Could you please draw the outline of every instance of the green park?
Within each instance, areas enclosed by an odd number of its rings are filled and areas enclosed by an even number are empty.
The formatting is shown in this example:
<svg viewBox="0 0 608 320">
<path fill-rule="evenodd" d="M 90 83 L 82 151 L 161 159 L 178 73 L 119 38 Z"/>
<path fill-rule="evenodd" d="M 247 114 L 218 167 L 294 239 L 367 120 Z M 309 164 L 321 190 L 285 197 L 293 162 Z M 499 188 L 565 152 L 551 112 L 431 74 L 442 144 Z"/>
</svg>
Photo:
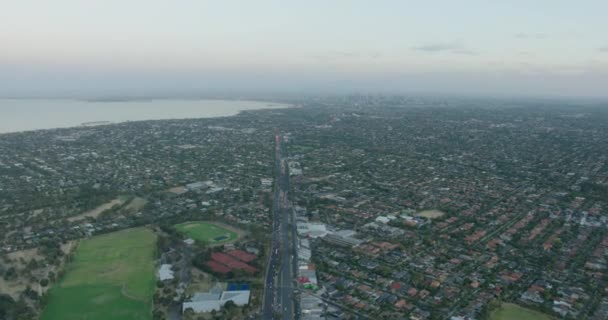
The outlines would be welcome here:
<svg viewBox="0 0 608 320">
<path fill-rule="evenodd" d="M 135 228 L 93 237 L 83 241 L 79 244 L 72 262 L 68 266 L 64 277 L 50 290 L 48 304 L 43 311 L 41 320 L 67 320 L 76 319 L 99 320 L 111 319 L 118 320 L 126 319 L 144 320 L 151 319 L 152 299 L 155 282 L 155 275 L 154 256 L 156 236 L 153 232 L 145 228 Z"/>
<path fill-rule="evenodd" d="M 519 320 L 523 319 L 530 320 L 551 320 L 551 317 L 543 313 L 533 310 L 525 308 L 515 304 L 509 303 L 504 303 L 498 308 L 492 312 L 490 319 L 493 320 Z"/>
</svg>

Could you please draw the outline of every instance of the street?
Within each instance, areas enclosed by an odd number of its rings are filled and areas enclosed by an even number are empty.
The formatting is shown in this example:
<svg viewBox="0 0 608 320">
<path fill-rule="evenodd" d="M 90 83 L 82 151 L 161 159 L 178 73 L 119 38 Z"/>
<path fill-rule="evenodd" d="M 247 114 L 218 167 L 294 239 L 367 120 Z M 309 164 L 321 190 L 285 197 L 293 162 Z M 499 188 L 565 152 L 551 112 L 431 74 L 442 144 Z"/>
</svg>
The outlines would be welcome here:
<svg viewBox="0 0 608 320">
<path fill-rule="evenodd" d="M 273 204 L 273 227 L 271 251 L 266 272 L 265 287 L 262 312 L 262 319 L 273 319 L 275 315 L 281 315 L 281 319 L 289 320 L 294 318 L 296 312 L 293 293 L 293 284 L 297 268 L 295 256 L 295 228 L 290 228 L 290 223 L 294 225 L 292 209 L 288 199 L 289 181 L 289 175 L 285 165 L 282 161 L 283 153 L 280 136 L 276 133 L 275 138 L 276 147 L 275 164 L 276 175 Z"/>
</svg>

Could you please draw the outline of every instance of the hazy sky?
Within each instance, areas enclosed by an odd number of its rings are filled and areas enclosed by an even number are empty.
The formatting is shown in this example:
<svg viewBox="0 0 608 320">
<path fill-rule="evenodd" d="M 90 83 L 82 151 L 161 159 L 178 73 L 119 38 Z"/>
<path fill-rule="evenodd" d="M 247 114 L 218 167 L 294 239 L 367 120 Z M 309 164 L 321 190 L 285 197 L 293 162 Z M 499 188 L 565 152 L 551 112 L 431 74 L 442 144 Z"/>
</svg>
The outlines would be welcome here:
<svg viewBox="0 0 608 320">
<path fill-rule="evenodd" d="M 308 0 L 304 1 L 228 0 L 207 1 L 203 0 L 52 0 L 0 0 L 0 95 L 47 94 L 122 94 L 265 91 L 316 92 L 428 92 L 521 95 L 608 96 L 608 0 L 511 0 L 507 1 L 467 0 L 423 1 L 389 0 Z"/>
</svg>

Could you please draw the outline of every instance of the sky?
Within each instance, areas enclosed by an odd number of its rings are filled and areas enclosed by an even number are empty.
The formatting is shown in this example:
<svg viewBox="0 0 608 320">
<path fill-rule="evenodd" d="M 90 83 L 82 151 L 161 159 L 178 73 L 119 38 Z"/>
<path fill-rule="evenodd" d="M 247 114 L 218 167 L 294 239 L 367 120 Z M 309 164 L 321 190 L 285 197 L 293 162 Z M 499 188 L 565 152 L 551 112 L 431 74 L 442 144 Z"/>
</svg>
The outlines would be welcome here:
<svg viewBox="0 0 608 320">
<path fill-rule="evenodd" d="M 225 0 L 217 1 L 195 0 L 52 0 L 0 0 L 0 96 L 55 95 L 120 95 L 277 92 L 304 93 L 438 93 L 484 95 L 602 97 L 608 96 L 608 0 L 519 0 L 499 1 L 477 0 L 420 0 L 313 0 L 301 1 L 257 0 Z"/>
</svg>

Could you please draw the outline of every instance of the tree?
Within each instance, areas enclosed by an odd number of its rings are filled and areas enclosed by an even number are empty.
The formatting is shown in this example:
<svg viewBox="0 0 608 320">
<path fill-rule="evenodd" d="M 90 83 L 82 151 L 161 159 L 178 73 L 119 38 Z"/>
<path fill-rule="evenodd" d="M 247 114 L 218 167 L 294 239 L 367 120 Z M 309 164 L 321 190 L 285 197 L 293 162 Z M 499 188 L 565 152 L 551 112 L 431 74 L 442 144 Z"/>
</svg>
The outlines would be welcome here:
<svg viewBox="0 0 608 320">
<path fill-rule="evenodd" d="M 159 310 L 155 310 L 153 314 L 153 320 L 164 320 L 165 318 L 163 313 Z"/>
<path fill-rule="evenodd" d="M 237 308 L 237 305 L 231 300 L 227 301 L 224 305 L 224 308 L 229 311 L 230 310 Z"/>
<path fill-rule="evenodd" d="M 22 294 L 32 300 L 37 300 L 39 297 L 38 293 L 35 291 L 29 286 L 27 286 L 25 290 L 24 290 Z"/>
<path fill-rule="evenodd" d="M 40 280 L 40 285 L 43 287 L 47 287 L 49 283 L 49 280 L 46 278 L 44 278 Z"/>
<path fill-rule="evenodd" d="M 4 278 L 6 281 L 10 281 L 10 280 L 18 278 L 17 277 L 17 272 L 15 268 L 14 267 L 10 267 L 4 274 Z"/>
<path fill-rule="evenodd" d="M 29 306 L 25 300 L 21 299 L 15 301 L 9 296 L 4 294 L 0 294 L 0 319 L 13 319 L 17 320 L 26 319 L 32 319 L 36 318 L 36 317 L 33 311 Z"/>
</svg>

